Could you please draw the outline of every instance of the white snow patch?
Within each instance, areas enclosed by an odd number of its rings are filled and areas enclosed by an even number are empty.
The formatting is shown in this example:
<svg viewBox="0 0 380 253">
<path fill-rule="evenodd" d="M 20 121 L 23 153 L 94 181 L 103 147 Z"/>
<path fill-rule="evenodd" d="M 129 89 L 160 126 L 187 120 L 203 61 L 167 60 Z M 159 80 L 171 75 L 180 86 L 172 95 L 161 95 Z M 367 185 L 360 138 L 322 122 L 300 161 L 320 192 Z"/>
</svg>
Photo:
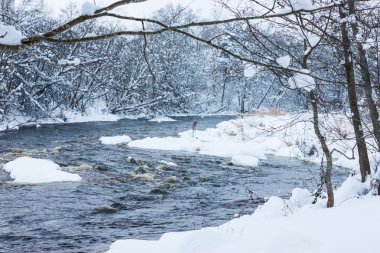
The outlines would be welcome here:
<svg viewBox="0 0 380 253">
<path fill-rule="evenodd" d="M 0 44 L 11 45 L 19 45 L 21 44 L 21 40 L 25 38 L 20 31 L 19 31 L 13 26 L 4 25 L 4 24 L 0 22 Z"/>
<path fill-rule="evenodd" d="M 313 5 L 312 0 L 290 0 L 290 3 L 292 7 L 293 11 L 306 10 L 311 10 L 313 9 Z"/>
<path fill-rule="evenodd" d="M 84 38 L 95 37 L 99 36 L 95 33 L 86 33 L 88 34 L 84 35 Z"/>
<path fill-rule="evenodd" d="M 307 33 L 307 39 L 311 47 L 315 47 L 319 42 L 321 39 L 320 37 L 314 34 L 309 33 L 308 35 Z"/>
<path fill-rule="evenodd" d="M 80 64 L 81 62 L 79 58 L 74 58 L 73 63 L 75 66 L 81 65 Z"/>
<path fill-rule="evenodd" d="M 257 73 L 257 69 L 255 65 L 250 64 L 246 64 L 248 65 L 245 65 L 244 72 L 244 76 L 247 78 L 251 78 Z"/>
<path fill-rule="evenodd" d="M 231 162 L 235 165 L 241 166 L 256 167 L 259 165 L 259 160 L 257 157 L 251 156 L 240 155 L 236 155 L 231 158 Z"/>
<path fill-rule="evenodd" d="M 159 160 L 161 161 L 157 161 L 160 163 L 168 166 L 175 167 L 178 165 L 176 163 L 163 160 Z"/>
<path fill-rule="evenodd" d="M 176 120 L 166 116 L 160 116 L 149 120 L 149 121 L 161 123 L 159 122 L 172 122 L 176 121 Z"/>
<path fill-rule="evenodd" d="M 33 125 L 38 124 L 40 127 L 42 124 L 61 123 L 78 123 L 83 122 L 106 121 L 117 121 L 123 117 L 118 115 L 112 114 L 108 111 L 102 103 L 100 103 L 88 109 L 83 113 L 75 111 L 63 111 L 52 116 L 52 118 L 44 119 L 37 119 L 32 117 L 18 116 L 14 116 L 7 118 L 2 122 L 0 124 L 0 131 L 11 130 L 17 130 L 20 126 Z M 61 119 L 63 115 L 64 119 Z"/>
<path fill-rule="evenodd" d="M 280 57 L 276 59 L 277 65 L 278 63 L 281 67 L 285 68 L 288 68 L 290 64 L 291 58 L 289 55 L 285 55 L 285 56 Z"/>
<path fill-rule="evenodd" d="M 71 122 L 69 123 L 77 122 L 75 123 L 82 122 L 105 121 L 117 121 L 121 118 L 118 115 L 112 114 L 106 109 L 107 107 L 105 103 L 99 103 L 94 105 L 90 108 L 84 113 L 67 111 L 63 113 L 66 118 L 66 122 Z"/>
<path fill-rule="evenodd" d="M 62 59 L 58 61 L 58 65 L 72 65 L 77 66 L 81 64 L 81 60 L 79 58 L 75 58 L 72 60 L 68 60 Z"/>
<path fill-rule="evenodd" d="M 304 206 L 312 204 L 313 200 L 312 194 L 306 189 L 296 188 L 294 189 L 293 189 L 290 200 L 293 205 L 299 208 L 303 207 Z"/>
<path fill-rule="evenodd" d="M 363 43 L 363 49 L 366 50 L 367 50 L 376 45 L 376 43 L 372 38 L 368 38 L 370 39 L 367 39 L 365 43 Z"/>
<path fill-rule="evenodd" d="M 315 89 L 315 81 L 313 77 L 309 75 L 311 73 L 307 70 L 302 69 L 304 70 L 300 70 L 306 74 L 300 73 L 296 73 L 293 77 L 289 78 L 288 82 L 290 87 L 293 89 L 297 89 L 296 88 L 305 90 L 309 92 L 310 91 Z"/>
<path fill-rule="evenodd" d="M 71 181 L 73 182 L 82 180 L 79 175 L 61 171 L 59 165 L 49 160 L 32 158 L 28 157 L 21 157 L 7 163 L 3 167 L 4 170 L 10 173 L 10 177 L 15 180 L 13 181 L 16 183 L 34 184 L 45 183 L 58 182 Z"/>
<path fill-rule="evenodd" d="M 363 184 L 358 176 L 351 176 L 335 191 L 335 195 L 334 196 L 336 205 L 338 205 L 344 202 L 349 199 L 353 198 L 358 197 L 366 193 L 366 192 L 370 187 L 370 179 L 369 179 L 364 183 Z"/>
<path fill-rule="evenodd" d="M 97 10 L 97 6 L 93 3 L 89 1 L 87 1 L 82 4 L 82 10 L 81 14 L 83 15 L 90 16 L 94 15 L 95 11 Z"/>
<path fill-rule="evenodd" d="M 123 135 L 121 136 L 103 137 L 102 137 L 99 139 L 102 144 L 109 145 L 114 145 L 118 144 L 127 143 L 131 142 L 132 140 L 129 136 L 125 135 Z"/>
</svg>

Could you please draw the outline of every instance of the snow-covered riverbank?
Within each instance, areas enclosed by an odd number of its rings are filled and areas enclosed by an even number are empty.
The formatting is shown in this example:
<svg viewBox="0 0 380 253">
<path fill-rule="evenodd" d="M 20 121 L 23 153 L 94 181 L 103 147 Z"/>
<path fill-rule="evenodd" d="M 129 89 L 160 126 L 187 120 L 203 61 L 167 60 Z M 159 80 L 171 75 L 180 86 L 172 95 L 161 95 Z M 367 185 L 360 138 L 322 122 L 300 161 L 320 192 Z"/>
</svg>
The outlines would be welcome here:
<svg viewBox="0 0 380 253">
<path fill-rule="evenodd" d="M 240 217 L 218 227 L 211 227 L 193 231 L 168 233 L 163 235 L 158 241 L 130 240 L 119 240 L 112 244 L 108 253 L 141 252 L 189 253 L 258 252 L 288 253 L 369 252 L 378 252 L 378 247 L 373 243 L 377 238 L 376 230 L 380 223 L 380 198 L 375 195 L 371 186 L 373 178 L 378 178 L 380 174 L 376 173 L 363 184 L 358 174 L 351 176 L 335 191 L 335 208 L 326 209 L 326 198 L 320 198 L 313 204 L 313 194 L 304 189 L 294 189 L 289 200 L 285 200 L 278 197 L 271 197 L 251 215 Z M 153 149 L 178 150 L 231 158 L 231 162 L 239 166 L 256 166 L 258 159 L 265 159 L 265 155 L 269 154 L 296 158 L 321 163 L 322 152 L 315 136 L 310 114 L 283 115 L 256 114 L 220 123 L 214 128 L 196 132 L 188 131 L 180 133 L 178 137 L 150 138 L 132 141 L 128 145 L 132 147 Z M 334 164 L 357 171 L 358 165 L 354 149 L 353 133 L 348 120 L 343 114 L 321 116 L 321 128 L 331 148 L 338 150 L 333 153 Z M 370 155 L 371 162 L 374 167 L 379 159 L 379 153 L 371 150 Z M 352 232 L 365 230 L 365 232 Z"/>
<path fill-rule="evenodd" d="M 45 118 L 37 118 L 22 116 L 14 116 L 11 118 L 7 118 L 0 122 L 0 132 L 8 129 L 11 130 L 17 129 L 21 126 L 30 125 L 36 125 L 38 126 L 43 124 L 62 123 L 80 123 L 84 122 L 107 121 L 116 121 L 121 119 L 123 117 L 116 115 L 112 114 L 105 111 L 99 110 L 95 107 L 87 112 L 88 113 L 83 113 L 67 111 L 56 117 L 53 116 L 49 118 L 43 119 Z"/>
<path fill-rule="evenodd" d="M 112 114 L 106 107 L 103 103 L 99 103 L 89 108 L 84 112 L 72 111 L 68 110 L 53 114 L 53 112 L 49 118 L 38 118 L 30 117 L 22 115 L 17 116 L 16 112 L 12 117 L 5 117 L 1 123 L 0 121 L 0 132 L 9 129 L 17 129 L 21 126 L 26 125 L 38 125 L 56 123 L 81 123 L 85 122 L 108 121 L 116 121 L 127 118 L 130 119 L 134 119 L 146 117 L 146 115 L 132 115 Z M 158 116 L 150 120 L 157 122 L 176 121 L 170 117 L 164 116 Z"/>
<path fill-rule="evenodd" d="M 334 252 L 355 253 L 360 252 L 373 253 L 378 252 L 379 248 L 376 244 L 377 236 L 377 229 L 380 224 L 380 197 L 351 198 L 333 209 L 318 208 L 314 205 L 310 205 L 310 195 L 297 189 L 295 193 L 299 194 L 301 198 L 294 197 L 287 201 L 273 197 L 263 206 L 257 209 L 254 214 L 235 219 L 221 226 L 186 232 L 170 233 L 165 234 L 157 241 L 129 240 L 121 240 L 112 244 L 108 253 L 146 252 L 165 253 L 228 253 L 232 252 L 247 253 L 251 252 L 260 253 L 268 252 L 279 253 L 327 253 Z M 298 206 L 308 204 L 300 208 Z"/>
<path fill-rule="evenodd" d="M 195 134 L 191 130 L 179 133 L 178 137 L 168 137 L 162 138 L 150 137 L 140 140 L 135 140 L 127 144 L 131 147 L 148 149 L 171 150 L 176 150 L 192 152 L 197 152 L 201 154 L 225 157 L 231 158 L 231 161 L 237 165 L 256 166 L 258 159 L 265 159 L 267 154 L 278 156 L 295 158 L 313 162 L 320 163 L 323 155 L 318 141 L 314 133 L 311 113 L 275 115 L 257 113 L 252 116 L 239 117 L 236 119 L 223 122 L 217 125 L 216 128 L 211 128 L 204 131 L 195 131 Z M 328 141 L 331 150 L 337 150 L 333 153 L 334 161 L 334 165 L 354 169 L 358 169 L 358 163 L 357 156 L 353 155 L 352 151 L 355 147 L 354 134 L 348 119 L 345 115 L 339 114 L 321 115 L 321 128 Z M 378 153 L 371 153 L 371 158 L 373 162 L 379 158 Z"/>
</svg>

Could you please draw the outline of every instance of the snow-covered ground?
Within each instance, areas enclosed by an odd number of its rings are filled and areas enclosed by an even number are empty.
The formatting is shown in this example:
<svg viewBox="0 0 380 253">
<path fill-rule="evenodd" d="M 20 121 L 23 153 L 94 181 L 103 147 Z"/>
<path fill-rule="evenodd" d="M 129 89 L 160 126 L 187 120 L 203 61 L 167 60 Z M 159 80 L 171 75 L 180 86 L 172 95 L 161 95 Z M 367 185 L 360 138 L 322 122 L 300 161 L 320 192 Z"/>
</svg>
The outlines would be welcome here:
<svg viewBox="0 0 380 253">
<path fill-rule="evenodd" d="M 122 118 L 121 116 L 112 114 L 106 111 L 101 110 L 97 107 L 89 109 L 86 113 L 82 113 L 71 111 L 62 112 L 60 116 L 50 118 L 42 119 L 38 119 L 29 117 L 21 116 L 14 116 L 11 118 L 7 118 L 0 122 L 0 132 L 9 129 L 9 130 L 16 129 L 23 125 L 34 125 L 39 124 L 37 125 L 56 123 L 77 123 L 84 122 L 107 121 L 117 121 Z M 65 120 L 61 119 L 64 118 Z"/>
<path fill-rule="evenodd" d="M 351 198 L 332 209 L 320 208 L 316 205 L 310 205 L 311 200 L 310 193 L 295 188 L 293 197 L 288 201 L 273 197 L 264 205 L 258 208 L 253 215 L 240 217 L 218 227 L 211 227 L 193 231 L 168 233 L 163 235 L 158 241 L 130 240 L 120 240 L 113 243 L 107 253 L 147 252 L 164 253 L 229 253 L 233 252 L 244 253 L 330 253 L 334 252 L 345 253 L 355 253 L 359 252 L 374 253 L 379 251 L 377 243 L 378 234 L 377 229 L 380 225 L 380 197 Z"/>
<path fill-rule="evenodd" d="M 371 187 L 373 178 L 379 178 L 379 172 L 362 184 L 358 174 L 349 177 L 335 192 L 335 208 L 326 209 L 326 198 L 319 198 L 313 205 L 314 195 L 305 189 L 294 189 L 289 200 L 271 196 L 264 205 L 258 207 L 253 214 L 240 217 L 220 226 L 185 232 L 176 232 L 164 234 L 158 241 L 134 240 L 119 240 L 112 244 L 108 253 L 142 252 L 171 253 L 219 253 L 228 252 L 297 253 L 364 252 L 373 253 L 378 252 L 377 239 L 377 229 L 380 225 L 380 199 Z M 265 159 L 266 154 L 290 157 L 316 162 L 321 162 L 322 155 L 320 146 L 315 136 L 310 114 L 275 115 L 257 114 L 219 123 L 215 128 L 195 132 L 189 131 L 179 133 L 179 137 L 149 138 L 132 141 L 128 145 L 132 147 L 171 150 L 179 150 L 231 158 L 232 163 L 242 166 L 257 166 L 259 159 Z M 350 159 L 354 148 L 353 133 L 348 120 L 344 115 L 321 115 L 321 128 L 331 148 L 339 151 L 333 153 L 335 165 L 346 167 L 355 171 L 359 168 L 357 159 Z M 372 166 L 380 159 L 377 151 L 370 152 Z"/>
<path fill-rule="evenodd" d="M 7 129 L 12 130 L 17 130 L 20 126 L 27 125 L 37 125 L 57 123 L 81 123 L 85 122 L 108 121 L 117 121 L 123 119 L 137 119 L 146 117 L 143 114 L 139 115 L 116 115 L 111 113 L 107 111 L 103 105 L 98 105 L 88 109 L 86 113 L 82 113 L 74 111 L 65 111 L 57 115 L 50 118 L 44 119 L 40 119 L 23 116 L 12 116 L 12 118 L 5 118 L 0 124 L 0 132 Z M 159 116 L 154 118 L 148 121 L 159 123 L 164 122 L 175 122 L 176 120 L 171 118 L 167 116 Z M 179 115 L 182 116 L 188 116 L 186 115 Z"/>
<path fill-rule="evenodd" d="M 68 181 L 72 182 L 81 181 L 81 177 L 79 175 L 66 172 L 61 170 L 59 165 L 49 160 L 32 158 L 28 157 L 21 157 L 7 163 L 3 167 L 4 170 L 10 173 L 10 177 L 14 180 L 15 183 L 30 184 L 50 183 L 55 182 L 63 182 Z"/>
</svg>

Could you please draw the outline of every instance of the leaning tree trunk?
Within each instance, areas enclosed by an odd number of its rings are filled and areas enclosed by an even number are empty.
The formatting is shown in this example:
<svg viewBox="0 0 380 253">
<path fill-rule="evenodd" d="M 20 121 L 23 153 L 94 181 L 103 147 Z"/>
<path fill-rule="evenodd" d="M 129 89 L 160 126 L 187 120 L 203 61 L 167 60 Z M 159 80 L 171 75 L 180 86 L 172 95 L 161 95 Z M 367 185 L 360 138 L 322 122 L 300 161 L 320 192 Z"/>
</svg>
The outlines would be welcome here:
<svg viewBox="0 0 380 253">
<path fill-rule="evenodd" d="M 312 92 L 309 92 L 309 100 L 311 104 L 313 113 L 313 122 L 314 130 L 322 147 L 322 149 L 327 161 L 325 176 L 325 180 L 327 192 L 328 199 L 327 202 L 327 207 L 329 208 L 334 206 L 334 194 L 331 179 L 333 165 L 332 156 L 325 139 L 320 130 L 319 125 L 318 104 L 316 96 L 313 90 Z"/>
<path fill-rule="evenodd" d="M 313 90 L 308 93 L 308 99 L 312 107 L 313 115 L 313 121 L 314 131 L 320 143 L 325 157 L 327 162 L 326 167 L 325 177 L 326 189 L 328 198 L 327 203 L 327 207 L 330 208 L 334 206 L 334 193 L 331 180 L 333 165 L 332 155 L 328 146 L 325 138 L 322 134 L 320 130 L 319 123 L 319 119 L 318 104 L 317 97 L 314 90 Z M 308 69 L 308 59 L 311 54 L 307 54 L 303 56 L 302 65 L 303 69 Z M 306 40 L 304 40 L 304 50 L 306 51 L 308 46 Z"/>
<path fill-rule="evenodd" d="M 352 61 L 351 42 L 350 40 L 346 22 L 341 22 L 340 27 L 342 39 L 342 43 L 344 56 L 344 66 L 346 74 L 347 83 L 348 89 L 348 96 L 349 104 L 352 116 L 352 122 L 354 129 L 358 152 L 359 158 L 359 162 L 362 182 L 366 181 L 366 176 L 371 173 L 366 144 L 364 136 L 360 114 L 358 105 L 355 80 L 354 65 Z M 345 20 L 347 16 L 342 8 L 339 8 L 339 12 L 341 20 Z"/>
<path fill-rule="evenodd" d="M 371 79 L 366 53 L 361 42 L 359 40 L 356 44 L 358 49 L 359 57 L 359 63 L 361 74 L 363 80 L 366 102 L 368 106 L 371 120 L 373 128 L 373 134 L 377 143 L 378 150 L 380 150 L 380 129 L 379 114 L 375 103 L 372 96 L 372 84 Z M 353 0 L 348 0 L 349 11 L 349 15 L 356 15 L 355 3 Z M 359 34 L 357 23 L 355 22 L 351 22 L 351 27 L 355 37 Z"/>
</svg>

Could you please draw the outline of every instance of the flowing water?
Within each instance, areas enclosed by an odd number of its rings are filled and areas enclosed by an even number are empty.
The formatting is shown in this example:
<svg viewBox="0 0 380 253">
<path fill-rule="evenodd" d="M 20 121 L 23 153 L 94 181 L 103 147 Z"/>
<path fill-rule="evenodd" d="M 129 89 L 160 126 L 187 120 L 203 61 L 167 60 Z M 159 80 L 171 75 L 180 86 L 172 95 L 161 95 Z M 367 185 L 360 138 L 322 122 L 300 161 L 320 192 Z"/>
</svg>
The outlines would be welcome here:
<svg viewBox="0 0 380 253">
<path fill-rule="evenodd" d="M 313 189 L 316 185 L 319 172 L 319 165 L 293 160 L 271 158 L 261 162 L 258 168 L 242 168 L 226 166 L 227 158 L 205 156 L 192 153 L 135 149 L 122 145 L 102 145 L 99 141 L 100 136 L 129 135 L 133 140 L 146 137 L 175 135 L 179 132 L 190 129 L 193 120 L 197 119 L 201 130 L 231 118 L 225 116 L 204 117 L 179 117 L 176 122 L 151 122 L 144 120 L 121 120 L 117 122 L 100 122 L 44 125 L 40 128 L 26 127 L 19 130 L 0 134 L 0 161 L 12 160 L 19 156 L 28 155 L 33 157 L 50 159 L 64 167 L 69 171 L 82 175 L 83 181 L 78 183 L 56 183 L 37 185 L 25 185 L 13 184 L 7 172 L 0 170 L 0 252 L 14 253 L 25 252 L 103 252 L 116 240 L 125 238 L 144 239 L 157 239 L 165 232 L 197 229 L 206 226 L 217 226 L 231 219 L 237 214 L 251 213 L 260 201 L 256 195 L 260 197 L 275 195 L 286 196 L 294 187 L 307 187 Z M 342 181 L 348 173 L 342 169 L 334 171 L 334 180 L 336 184 Z M 158 160 L 164 160 L 176 163 L 176 167 L 163 166 Z M 127 157 L 133 157 L 132 161 Z"/>
</svg>

